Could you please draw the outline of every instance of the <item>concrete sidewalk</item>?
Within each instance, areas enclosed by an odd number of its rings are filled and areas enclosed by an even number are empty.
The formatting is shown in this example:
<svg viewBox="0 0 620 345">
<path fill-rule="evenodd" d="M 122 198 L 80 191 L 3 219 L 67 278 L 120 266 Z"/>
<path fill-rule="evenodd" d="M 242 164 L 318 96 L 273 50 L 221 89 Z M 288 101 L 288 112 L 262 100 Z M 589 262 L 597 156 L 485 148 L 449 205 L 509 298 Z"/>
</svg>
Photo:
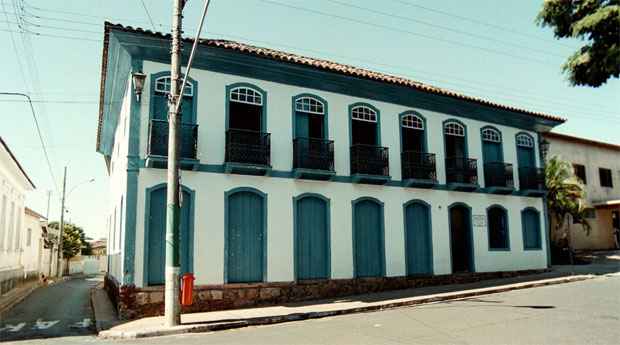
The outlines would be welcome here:
<svg viewBox="0 0 620 345">
<path fill-rule="evenodd" d="M 504 279 L 497 279 L 468 284 L 460 284 L 393 291 L 353 296 L 343 298 L 292 304 L 277 306 L 186 314 L 182 315 L 182 325 L 172 328 L 168 328 L 163 325 L 163 317 L 150 317 L 124 323 L 113 327 L 108 330 L 100 332 L 99 336 L 104 338 L 127 339 L 188 333 L 208 332 L 212 331 L 278 323 L 354 313 L 366 312 L 457 299 L 521 289 L 566 283 L 593 278 L 595 275 L 567 275 L 562 272 L 553 271 L 535 275 Z"/>
</svg>

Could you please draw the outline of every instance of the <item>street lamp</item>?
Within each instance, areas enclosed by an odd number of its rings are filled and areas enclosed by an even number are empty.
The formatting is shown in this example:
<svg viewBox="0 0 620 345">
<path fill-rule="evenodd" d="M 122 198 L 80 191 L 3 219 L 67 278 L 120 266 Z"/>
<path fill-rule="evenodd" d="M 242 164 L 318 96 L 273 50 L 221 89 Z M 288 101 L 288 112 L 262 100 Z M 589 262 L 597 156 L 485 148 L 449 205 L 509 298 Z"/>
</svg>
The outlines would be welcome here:
<svg viewBox="0 0 620 345">
<path fill-rule="evenodd" d="M 133 74 L 132 72 L 132 77 L 137 101 L 140 102 L 140 98 L 142 93 L 145 81 L 146 76 L 144 73 L 140 72 L 134 72 Z"/>
</svg>

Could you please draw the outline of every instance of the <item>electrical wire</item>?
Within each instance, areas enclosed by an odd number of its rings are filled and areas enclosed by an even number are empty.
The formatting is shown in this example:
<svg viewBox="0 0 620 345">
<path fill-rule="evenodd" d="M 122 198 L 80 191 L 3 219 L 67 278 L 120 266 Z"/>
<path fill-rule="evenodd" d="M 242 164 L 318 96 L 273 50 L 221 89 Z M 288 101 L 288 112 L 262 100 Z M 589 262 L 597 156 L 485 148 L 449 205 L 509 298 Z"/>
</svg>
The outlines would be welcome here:
<svg viewBox="0 0 620 345">
<path fill-rule="evenodd" d="M 53 186 L 58 194 L 58 188 L 57 183 L 49 156 L 44 139 L 43 138 L 42 134 L 37 117 L 34 107 L 28 95 L 23 93 L 7 92 L 0 92 L 0 95 L 17 96 L 25 97 L 28 101 L 37 132 L 47 164 Z"/>
<path fill-rule="evenodd" d="M 154 31 L 156 31 L 156 27 L 149 11 L 144 1 L 145 0 L 140 0 L 142 6 L 146 13 L 150 23 Z"/>
</svg>

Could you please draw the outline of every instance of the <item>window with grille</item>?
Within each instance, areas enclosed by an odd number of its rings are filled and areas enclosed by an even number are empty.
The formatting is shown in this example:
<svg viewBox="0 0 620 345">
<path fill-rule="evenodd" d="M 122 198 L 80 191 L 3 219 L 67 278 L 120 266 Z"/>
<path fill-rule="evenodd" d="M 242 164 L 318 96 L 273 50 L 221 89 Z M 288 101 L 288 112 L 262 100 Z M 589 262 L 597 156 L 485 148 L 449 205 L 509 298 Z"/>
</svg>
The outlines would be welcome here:
<svg viewBox="0 0 620 345">
<path fill-rule="evenodd" d="M 532 137 L 528 135 L 524 134 L 519 134 L 516 138 L 516 140 L 517 146 L 524 147 L 533 148 L 534 146 L 534 141 Z"/>
<path fill-rule="evenodd" d="M 600 184 L 603 187 L 613 187 L 612 175 L 612 171 L 609 169 L 603 168 L 599 168 Z"/>
<path fill-rule="evenodd" d="M 295 110 L 297 111 L 314 114 L 318 114 L 323 115 L 324 113 L 324 104 L 320 101 L 312 97 L 301 97 L 295 101 Z"/>
<path fill-rule="evenodd" d="M 164 93 L 169 93 L 171 88 L 171 77 L 169 76 L 162 76 L 164 77 L 160 77 L 155 80 L 155 92 Z M 188 97 L 192 97 L 193 95 L 193 85 L 189 82 L 187 82 L 184 89 L 183 95 Z"/>
<path fill-rule="evenodd" d="M 229 97 L 230 101 L 235 102 L 254 105 L 261 106 L 263 105 L 263 101 L 261 93 L 253 89 L 245 87 L 238 87 L 231 90 Z"/>
<path fill-rule="evenodd" d="M 495 129 L 491 128 L 486 128 L 482 130 L 482 138 L 484 141 L 491 142 L 500 143 L 501 141 L 501 135 L 499 131 Z"/>
<path fill-rule="evenodd" d="M 411 114 L 410 114 L 403 116 L 401 122 L 402 127 L 407 128 L 422 130 L 424 130 L 424 123 L 422 119 L 419 116 Z"/>
<path fill-rule="evenodd" d="M 352 119 L 361 121 L 370 122 L 377 122 L 377 115 L 376 111 L 366 106 L 356 106 L 358 107 L 353 108 L 351 112 L 351 115 Z"/>
<path fill-rule="evenodd" d="M 444 134 L 452 136 L 458 136 L 463 137 L 465 136 L 465 132 L 464 127 L 460 124 L 456 122 L 449 122 L 444 125 Z"/>
</svg>

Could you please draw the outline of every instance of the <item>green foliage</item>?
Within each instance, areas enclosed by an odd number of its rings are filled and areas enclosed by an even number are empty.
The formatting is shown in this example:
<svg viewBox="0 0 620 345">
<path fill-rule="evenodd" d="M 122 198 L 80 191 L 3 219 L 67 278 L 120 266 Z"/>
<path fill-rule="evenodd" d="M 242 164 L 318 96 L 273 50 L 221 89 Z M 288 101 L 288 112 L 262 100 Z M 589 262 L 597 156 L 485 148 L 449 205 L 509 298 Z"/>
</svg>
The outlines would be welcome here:
<svg viewBox="0 0 620 345">
<path fill-rule="evenodd" d="M 620 74 L 620 0 L 545 0 L 542 8 L 536 19 L 538 25 L 552 28 L 556 38 L 576 38 L 587 42 L 569 58 L 562 67 L 572 85 L 583 85 L 597 87 L 603 84 L 611 77 L 619 78 Z"/>
<path fill-rule="evenodd" d="M 87 256 L 91 250 L 89 242 L 86 242 L 84 231 L 82 228 L 74 224 L 69 223 L 65 223 L 63 233 L 63 256 L 65 259 L 69 259 L 81 253 Z M 59 223 L 55 221 L 49 224 L 49 228 L 59 230 Z"/>
<path fill-rule="evenodd" d="M 555 155 L 546 163 L 545 172 L 545 176 L 547 191 L 547 198 L 549 211 L 554 215 L 558 232 L 562 230 L 567 231 L 565 224 L 568 216 L 572 217 L 573 223 L 581 224 L 586 232 L 589 232 L 590 226 L 586 218 L 585 200 L 585 188 L 581 181 L 575 175 L 571 163 L 562 160 Z"/>
</svg>

